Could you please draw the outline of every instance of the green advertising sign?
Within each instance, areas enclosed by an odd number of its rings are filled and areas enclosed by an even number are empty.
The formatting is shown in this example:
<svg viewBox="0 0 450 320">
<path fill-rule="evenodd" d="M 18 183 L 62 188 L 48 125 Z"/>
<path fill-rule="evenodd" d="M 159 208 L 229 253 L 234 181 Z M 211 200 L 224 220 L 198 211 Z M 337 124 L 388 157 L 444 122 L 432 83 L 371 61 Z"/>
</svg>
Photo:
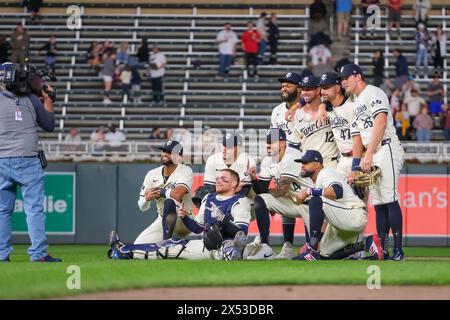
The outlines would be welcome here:
<svg viewBox="0 0 450 320">
<path fill-rule="evenodd" d="M 45 181 L 44 213 L 46 214 L 46 230 L 47 234 L 64 235 L 75 235 L 75 172 L 46 172 Z M 12 218 L 13 230 L 13 234 L 26 234 L 28 231 L 23 199 L 20 189 L 19 189 L 16 200 L 14 213 Z"/>
</svg>

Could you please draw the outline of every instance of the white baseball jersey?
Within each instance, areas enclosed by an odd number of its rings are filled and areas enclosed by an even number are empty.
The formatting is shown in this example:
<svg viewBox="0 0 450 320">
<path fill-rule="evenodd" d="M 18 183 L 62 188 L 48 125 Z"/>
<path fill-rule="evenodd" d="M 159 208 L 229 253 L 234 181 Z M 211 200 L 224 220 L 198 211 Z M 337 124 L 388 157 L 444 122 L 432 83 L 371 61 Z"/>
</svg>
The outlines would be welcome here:
<svg viewBox="0 0 450 320">
<path fill-rule="evenodd" d="M 285 118 L 285 112 L 288 111 L 287 103 L 283 102 L 274 108 L 272 112 L 270 128 L 279 128 L 283 130 L 286 134 L 287 140 L 289 146 L 298 149 L 300 146 L 300 141 L 298 137 L 294 133 L 295 120 L 288 122 Z"/>
<path fill-rule="evenodd" d="M 231 210 L 231 215 L 234 217 L 233 222 L 238 225 L 242 224 L 249 225 L 251 220 L 251 214 L 246 203 L 241 203 L 242 198 L 233 204 Z M 206 196 L 202 202 L 201 206 L 198 213 L 195 217 L 196 222 L 204 227 L 205 223 L 204 216 L 205 212 Z M 234 196 L 225 197 L 217 194 L 215 198 L 221 201 L 229 199 Z"/>
<path fill-rule="evenodd" d="M 251 183 L 251 179 L 247 174 L 247 168 L 249 164 L 251 168 L 252 167 L 256 167 L 256 163 L 254 159 L 250 157 L 247 153 L 243 152 L 239 153 L 238 157 L 234 163 L 230 166 L 227 166 L 224 161 L 221 152 L 219 152 L 210 156 L 206 161 L 204 179 L 204 184 L 211 184 L 215 185 L 216 181 L 216 177 L 217 173 L 224 169 L 231 169 L 237 172 L 241 181 L 246 182 L 249 184 Z"/>
<path fill-rule="evenodd" d="M 315 188 L 324 188 L 329 187 L 334 184 L 340 185 L 343 189 L 343 197 L 335 200 L 343 206 L 347 208 L 365 208 L 364 202 L 356 196 L 352 189 L 347 183 L 344 176 L 335 169 L 331 168 L 323 168 L 319 173 L 315 184 Z"/>
<path fill-rule="evenodd" d="M 387 113 L 387 125 L 382 140 L 391 138 L 391 142 L 395 142 L 399 143 L 395 128 L 393 124 L 393 119 L 387 95 L 378 87 L 371 85 L 367 85 L 365 89 L 360 93 L 356 100 L 355 112 L 351 130 L 352 130 L 352 135 L 360 135 L 364 146 L 368 147 L 370 143 L 376 115 L 380 113 Z"/>
<path fill-rule="evenodd" d="M 308 178 L 304 178 L 300 176 L 301 168 L 301 164 L 294 161 L 296 159 L 300 159 L 304 154 L 295 148 L 284 154 L 283 158 L 278 162 L 271 157 L 267 156 L 262 160 L 261 165 L 261 169 L 259 179 L 265 181 L 270 181 L 273 177 L 277 184 L 282 177 L 292 178 L 294 181 L 291 185 L 289 190 L 289 194 L 291 198 L 295 197 L 296 193 L 300 190 L 301 186 L 306 187 L 311 187 L 313 184 L 312 180 Z"/>
<path fill-rule="evenodd" d="M 296 122 L 294 131 L 301 143 L 301 149 L 304 153 L 307 150 L 315 150 L 320 152 L 323 158 L 324 164 L 336 160 L 339 156 L 339 152 L 328 118 L 326 124 L 322 125 L 318 124 L 318 121 L 310 114 L 299 108 L 296 113 Z"/>
<path fill-rule="evenodd" d="M 173 189 L 180 185 L 186 188 L 188 192 L 184 196 L 182 201 L 184 209 L 188 212 L 192 212 L 193 204 L 191 198 L 191 192 L 193 181 L 193 172 L 191 168 L 183 164 L 178 164 L 174 172 L 170 175 L 166 181 L 163 172 L 165 166 L 161 166 L 149 171 L 146 175 L 142 186 L 138 203 L 141 211 L 147 211 L 150 207 L 151 201 L 145 201 L 145 189 L 150 188 L 155 188 L 157 187 L 167 189 Z M 161 197 L 156 200 L 157 206 L 157 211 L 160 216 L 163 212 L 164 197 Z"/>
<path fill-rule="evenodd" d="M 332 111 L 328 112 L 328 116 L 332 131 L 338 148 L 341 153 L 347 153 L 352 152 L 353 144 L 351 133 L 351 125 L 353 121 L 354 110 L 356 103 L 350 99 L 348 97 L 341 106 L 333 107 Z"/>
</svg>

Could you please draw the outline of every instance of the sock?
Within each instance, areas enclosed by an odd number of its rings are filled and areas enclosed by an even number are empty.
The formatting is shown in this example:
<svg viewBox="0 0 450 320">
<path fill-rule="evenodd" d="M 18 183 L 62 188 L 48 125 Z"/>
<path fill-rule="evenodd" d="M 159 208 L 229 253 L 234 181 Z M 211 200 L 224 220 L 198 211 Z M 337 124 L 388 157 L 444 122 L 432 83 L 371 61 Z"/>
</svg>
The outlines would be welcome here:
<svg viewBox="0 0 450 320">
<path fill-rule="evenodd" d="M 322 208 L 323 204 L 321 197 L 317 196 L 313 196 L 309 201 L 310 225 L 310 245 L 312 249 L 317 251 L 319 242 L 321 237 L 321 231 L 325 216 Z"/>
<path fill-rule="evenodd" d="M 264 201 L 260 196 L 256 196 L 255 199 L 255 210 L 257 223 L 261 239 L 261 242 L 264 243 L 269 244 L 269 239 L 270 219 L 270 215 L 266 205 Z"/>
<path fill-rule="evenodd" d="M 305 242 L 309 244 L 310 243 L 310 239 L 309 232 L 307 228 L 306 224 L 304 224 L 305 236 Z"/>
<path fill-rule="evenodd" d="M 163 240 L 166 240 L 171 238 L 172 237 L 176 222 L 177 218 L 177 214 L 176 205 L 173 199 L 167 199 L 164 201 L 163 212 L 162 220 L 163 232 Z"/>
<path fill-rule="evenodd" d="M 389 212 L 388 208 L 386 204 L 382 204 L 384 205 L 377 205 L 375 206 L 376 216 L 376 226 L 378 235 L 380 236 L 384 251 L 387 252 L 388 250 L 389 228 L 390 230 L 389 217 Z"/>
<path fill-rule="evenodd" d="M 293 244 L 294 236 L 294 232 L 296 220 L 295 218 L 288 217 L 282 216 L 282 221 L 283 235 L 284 243 L 289 242 L 292 244 Z"/>
<path fill-rule="evenodd" d="M 347 246 L 342 249 L 335 252 L 330 256 L 330 259 L 343 259 L 353 254 L 364 250 L 365 242 L 363 241 L 364 242 L 359 242 L 355 244 L 352 244 Z"/>
<path fill-rule="evenodd" d="M 402 248 L 402 228 L 403 224 L 402 217 L 402 212 L 399 204 L 398 201 L 396 201 L 386 205 L 388 209 L 389 221 L 394 238 L 394 249 L 401 250 Z"/>
</svg>

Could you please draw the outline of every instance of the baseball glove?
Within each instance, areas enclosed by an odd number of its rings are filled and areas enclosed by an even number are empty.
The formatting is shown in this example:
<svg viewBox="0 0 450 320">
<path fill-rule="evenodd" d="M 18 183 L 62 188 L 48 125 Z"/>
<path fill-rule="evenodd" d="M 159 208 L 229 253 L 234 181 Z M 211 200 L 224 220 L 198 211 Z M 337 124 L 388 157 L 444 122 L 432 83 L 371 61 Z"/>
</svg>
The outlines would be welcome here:
<svg viewBox="0 0 450 320">
<path fill-rule="evenodd" d="M 381 170 L 380 168 L 375 166 L 371 168 L 373 169 L 369 172 L 364 172 L 360 170 L 356 170 L 355 172 L 354 181 L 354 185 L 357 187 L 367 187 L 376 184 L 378 180 L 381 175 Z"/>
<path fill-rule="evenodd" d="M 203 239 L 204 247 L 208 250 L 214 250 L 218 249 L 221 245 L 223 241 L 222 233 L 222 229 L 219 223 L 216 223 L 212 225 L 207 224 L 205 228 L 205 230 L 203 234 Z"/>
</svg>

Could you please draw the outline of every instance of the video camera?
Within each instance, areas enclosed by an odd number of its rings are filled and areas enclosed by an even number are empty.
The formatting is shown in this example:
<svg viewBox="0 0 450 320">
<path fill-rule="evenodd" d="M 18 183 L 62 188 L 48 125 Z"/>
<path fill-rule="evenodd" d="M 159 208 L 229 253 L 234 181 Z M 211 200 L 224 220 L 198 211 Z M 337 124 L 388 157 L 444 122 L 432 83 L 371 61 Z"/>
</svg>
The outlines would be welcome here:
<svg viewBox="0 0 450 320">
<path fill-rule="evenodd" d="M 46 79 L 53 81 L 57 80 L 55 76 L 44 69 L 37 69 L 35 66 L 29 65 L 27 59 L 24 64 L 3 63 L 0 67 L 0 82 L 3 82 L 7 90 L 19 96 L 23 96 L 32 93 L 40 97 L 42 96 L 42 91 L 44 91 L 51 99 L 53 103 L 56 98 L 56 92 L 49 90 L 48 86 L 45 82 Z"/>
</svg>

